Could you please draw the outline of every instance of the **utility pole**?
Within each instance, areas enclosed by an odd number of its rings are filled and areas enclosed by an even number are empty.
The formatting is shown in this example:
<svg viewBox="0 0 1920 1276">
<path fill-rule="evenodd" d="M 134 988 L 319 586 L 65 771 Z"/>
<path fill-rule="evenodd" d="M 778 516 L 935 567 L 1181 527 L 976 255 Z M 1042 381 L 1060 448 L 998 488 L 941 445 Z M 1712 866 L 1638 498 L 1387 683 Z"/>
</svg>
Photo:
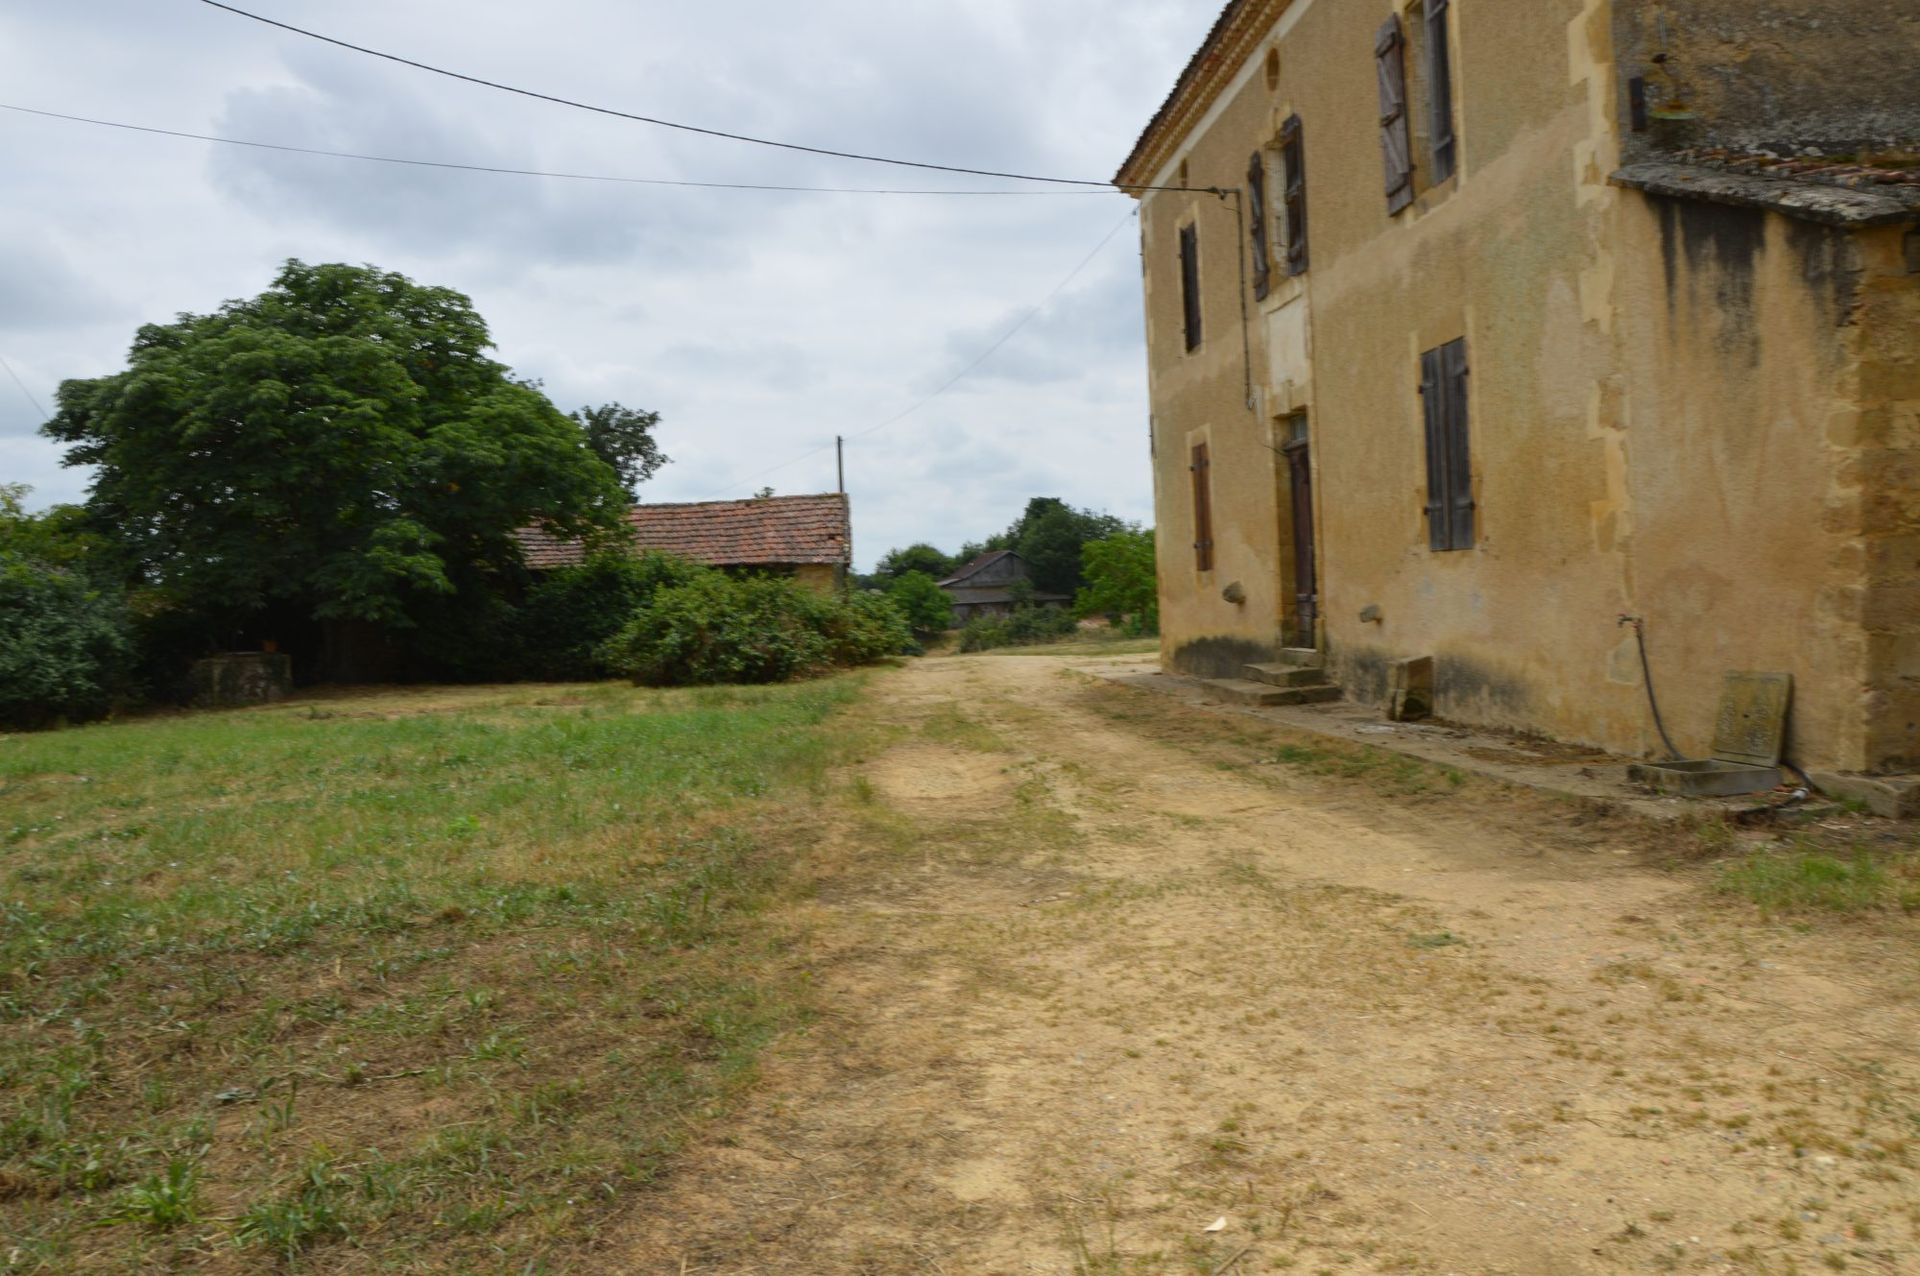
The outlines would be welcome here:
<svg viewBox="0 0 1920 1276">
<path fill-rule="evenodd" d="M 844 469 L 844 438 L 836 435 L 836 458 L 838 482 L 838 490 L 840 494 L 844 495 L 846 491 Z"/>
</svg>

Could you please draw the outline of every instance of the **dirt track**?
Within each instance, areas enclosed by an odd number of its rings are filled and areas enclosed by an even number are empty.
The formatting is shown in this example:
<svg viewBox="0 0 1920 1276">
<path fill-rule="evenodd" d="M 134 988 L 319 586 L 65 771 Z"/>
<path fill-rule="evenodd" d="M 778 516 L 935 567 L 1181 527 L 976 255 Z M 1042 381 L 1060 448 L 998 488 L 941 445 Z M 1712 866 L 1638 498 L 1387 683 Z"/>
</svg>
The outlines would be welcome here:
<svg viewBox="0 0 1920 1276">
<path fill-rule="evenodd" d="M 878 679 L 866 714 L 878 744 L 855 771 L 815 898 L 795 907 L 831 1014 L 774 1051 L 745 1113 L 710 1130 L 667 1190 L 639 1204 L 595 1270 L 679 1273 L 1453 1272 L 1920 1271 L 1919 960 L 1911 926 L 1833 926 L 1812 932 L 1766 923 L 1643 861 L 1645 829 L 1592 818 L 1570 805 L 1403 767 L 1346 778 L 1274 761 L 1287 742 L 1245 719 L 1204 713 L 1074 674 L 1053 657 L 929 658 Z"/>
</svg>

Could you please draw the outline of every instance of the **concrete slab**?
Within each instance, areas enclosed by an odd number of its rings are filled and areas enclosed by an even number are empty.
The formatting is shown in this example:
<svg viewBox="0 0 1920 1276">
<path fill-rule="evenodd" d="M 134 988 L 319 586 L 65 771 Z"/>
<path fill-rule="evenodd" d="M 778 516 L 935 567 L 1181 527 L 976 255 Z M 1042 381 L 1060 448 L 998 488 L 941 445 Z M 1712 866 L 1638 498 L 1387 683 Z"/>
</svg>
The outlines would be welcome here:
<svg viewBox="0 0 1920 1276">
<path fill-rule="evenodd" d="M 1492 729 L 1470 728 L 1444 722 L 1393 723 L 1383 720 L 1381 708 L 1348 702 L 1286 705 L 1234 700 L 1223 702 L 1209 694 L 1202 680 L 1159 672 L 1154 655 L 1075 664 L 1077 671 L 1214 712 L 1246 715 L 1295 731 L 1377 747 L 1466 772 L 1565 797 L 1609 803 L 1657 818 L 1677 819 L 1749 809 L 1766 801 L 1765 794 L 1734 798 L 1689 798 L 1649 793 L 1627 780 L 1627 767 L 1638 760 Z M 1249 683 L 1270 692 L 1278 689 Z"/>
</svg>

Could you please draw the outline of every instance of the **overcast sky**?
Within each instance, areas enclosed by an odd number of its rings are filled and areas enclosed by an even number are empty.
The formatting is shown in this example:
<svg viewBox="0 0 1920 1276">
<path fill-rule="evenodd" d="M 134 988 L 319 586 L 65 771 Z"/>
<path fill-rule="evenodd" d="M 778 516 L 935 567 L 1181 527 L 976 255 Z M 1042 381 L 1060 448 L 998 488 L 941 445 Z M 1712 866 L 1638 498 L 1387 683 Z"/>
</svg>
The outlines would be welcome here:
<svg viewBox="0 0 1920 1276">
<path fill-rule="evenodd" d="M 960 198 L 709 191 L 456 173 L 216 146 L 0 112 L 0 351 L 28 392 L 0 374 L 0 480 L 33 484 L 35 504 L 81 499 L 86 481 L 36 432 L 59 381 L 118 371 L 136 325 L 260 292 L 283 260 L 368 262 L 469 294 L 491 327 L 501 361 L 542 382 L 562 409 L 612 400 L 660 411 L 669 465 L 641 493 L 648 501 L 832 490 L 832 436 L 862 432 L 909 408 L 973 361 L 1126 220 L 1079 277 L 989 361 L 917 413 L 848 445 L 858 561 L 919 539 L 952 549 L 1006 526 L 1034 494 L 1152 521 L 1137 239 L 1131 200 L 1116 194 Z M 1111 175 L 1219 9 L 1220 0 L 844 0 L 621 3 L 617 0 L 239 0 L 240 7 L 484 78 L 728 131 L 956 165 L 1100 179 Z M 15 106 L 333 150 L 622 176 L 803 185 L 1007 188 L 1014 184 L 827 159 L 672 132 L 497 93 L 282 33 L 190 0 L 0 0 L 0 100 Z"/>
</svg>

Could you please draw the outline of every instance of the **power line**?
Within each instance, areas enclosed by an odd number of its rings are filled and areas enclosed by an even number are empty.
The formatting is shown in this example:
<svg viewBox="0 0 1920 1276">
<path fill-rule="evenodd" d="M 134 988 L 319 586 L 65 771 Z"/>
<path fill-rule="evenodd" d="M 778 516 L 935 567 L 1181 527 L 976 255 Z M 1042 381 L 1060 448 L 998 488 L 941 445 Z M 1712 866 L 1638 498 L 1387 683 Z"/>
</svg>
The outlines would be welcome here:
<svg viewBox="0 0 1920 1276">
<path fill-rule="evenodd" d="M 691 181 L 524 169 L 357 153 L 175 130 L 0 103 L 0 110 L 89 125 L 174 138 L 264 150 L 386 164 L 494 174 L 613 183 L 706 189 L 874 195 L 955 196 L 1092 196 L 1116 193 L 1112 190 L 991 190 L 852 188 Z"/>
<path fill-rule="evenodd" d="M 4 357 L 0 355 L 0 367 L 4 367 L 9 376 L 43 419 L 50 419 L 50 415 L 37 398 L 29 389 L 12 366 Z"/>
<path fill-rule="evenodd" d="M 1092 263 L 1133 215 L 1131 209 L 1102 238 L 1089 253 L 1036 304 L 974 359 L 940 386 L 904 410 L 878 423 L 843 437 L 849 440 L 862 438 L 889 427 L 920 411 L 980 367 L 1032 321 Z M 834 448 L 835 443 L 827 443 L 780 464 L 729 485 L 728 491 L 736 489 L 792 467 Z M 703 500 L 718 499 L 726 493 L 717 492 Z"/>
<path fill-rule="evenodd" d="M 1110 181 L 1054 177 L 905 160 L 762 138 L 653 117 L 588 103 L 501 83 L 367 47 L 261 15 L 215 0 L 199 0 L 205 5 L 304 37 L 441 76 L 495 90 L 607 116 L 710 137 L 835 158 L 918 169 L 1050 184 L 1114 189 L 1118 185 Z M 1202 188 L 1129 185 L 1118 189 L 1147 191 L 1168 190 L 1198 190 Z"/>
</svg>

